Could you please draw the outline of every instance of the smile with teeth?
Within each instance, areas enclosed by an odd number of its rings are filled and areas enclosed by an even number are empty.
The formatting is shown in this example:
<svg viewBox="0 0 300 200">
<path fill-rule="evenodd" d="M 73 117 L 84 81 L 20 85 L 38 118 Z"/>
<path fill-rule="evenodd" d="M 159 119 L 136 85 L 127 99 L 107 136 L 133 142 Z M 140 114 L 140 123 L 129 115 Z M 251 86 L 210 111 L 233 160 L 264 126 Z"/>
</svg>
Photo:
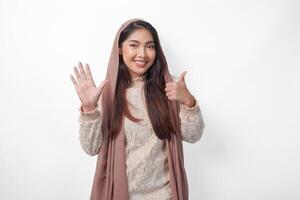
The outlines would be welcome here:
<svg viewBox="0 0 300 200">
<path fill-rule="evenodd" d="M 142 60 L 134 60 L 135 63 L 140 66 L 144 66 L 146 63 L 146 61 Z"/>
</svg>

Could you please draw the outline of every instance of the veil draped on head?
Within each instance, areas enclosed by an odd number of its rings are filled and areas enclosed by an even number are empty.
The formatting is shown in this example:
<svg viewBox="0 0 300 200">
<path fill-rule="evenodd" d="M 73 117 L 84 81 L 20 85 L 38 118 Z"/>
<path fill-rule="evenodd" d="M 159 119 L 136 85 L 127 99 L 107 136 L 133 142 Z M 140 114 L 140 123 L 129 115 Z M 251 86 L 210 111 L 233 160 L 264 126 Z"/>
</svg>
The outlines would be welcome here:
<svg viewBox="0 0 300 200">
<path fill-rule="evenodd" d="M 124 123 L 124 117 L 123 117 L 121 130 L 114 139 L 109 136 L 109 124 L 111 123 L 113 110 L 113 102 L 115 94 L 119 63 L 119 54 L 118 43 L 121 32 L 131 23 L 140 20 L 144 21 L 146 20 L 136 18 L 129 20 L 122 24 L 117 33 L 113 44 L 107 69 L 106 78 L 109 81 L 103 90 L 102 97 L 103 116 L 102 127 L 103 140 L 98 154 L 95 174 L 90 199 L 93 200 L 128 200 L 128 186 L 126 172 L 126 157 L 125 146 Z M 188 200 L 188 186 L 184 163 L 182 143 L 180 128 L 179 107 L 178 103 L 169 100 L 171 122 L 176 126 L 176 133 L 171 135 L 171 139 L 166 141 L 166 150 L 170 175 L 170 179 L 172 196 L 172 200 Z M 166 83 L 172 81 L 172 79 L 167 66 L 164 76 Z"/>
</svg>

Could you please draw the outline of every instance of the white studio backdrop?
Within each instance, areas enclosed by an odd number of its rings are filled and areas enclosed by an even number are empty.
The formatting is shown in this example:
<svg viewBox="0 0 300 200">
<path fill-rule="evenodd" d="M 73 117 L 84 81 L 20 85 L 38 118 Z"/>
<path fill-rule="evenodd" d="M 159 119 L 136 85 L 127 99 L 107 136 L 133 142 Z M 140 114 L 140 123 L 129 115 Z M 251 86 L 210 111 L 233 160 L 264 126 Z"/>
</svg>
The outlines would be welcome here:
<svg viewBox="0 0 300 200">
<path fill-rule="evenodd" d="M 89 63 L 97 85 L 104 80 L 112 43 L 117 30 L 126 19 L 138 17 L 149 21 L 158 31 L 169 64 L 170 72 L 177 76 L 186 69 L 186 82 L 191 93 L 199 100 L 206 126 L 201 140 L 194 144 L 184 143 L 185 165 L 189 178 L 190 200 L 300 200 L 300 130 L 299 125 L 300 103 L 300 1 L 249 0 L 245 1 L 170 1 L 86 1 L 0 0 L 0 89 L 1 93 L 0 148 L 0 200 L 7 200 L 67 200 L 80 200 L 89 199 L 96 162 L 96 156 L 92 157 L 82 151 L 79 143 L 78 122 L 80 102 L 69 76 L 73 71 L 73 66 L 79 61 Z"/>
</svg>

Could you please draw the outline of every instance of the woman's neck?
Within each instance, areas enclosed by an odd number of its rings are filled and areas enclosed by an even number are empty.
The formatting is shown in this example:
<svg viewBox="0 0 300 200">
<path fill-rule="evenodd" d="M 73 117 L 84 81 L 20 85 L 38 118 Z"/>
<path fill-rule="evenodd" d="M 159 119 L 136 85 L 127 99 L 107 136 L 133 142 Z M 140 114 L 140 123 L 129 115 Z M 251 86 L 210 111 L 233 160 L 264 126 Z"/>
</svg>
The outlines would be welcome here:
<svg viewBox="0 0 300 200">
<path fill-rule="evenodd" d="M 135 76 L 137 77 L 132 77 L 132 82 L 131 86 L 135 87 L 139 87 L 143 85 L 144 85 L 145 80 L 145 76 Z"/>
<path fill-rule="evenodd" d="M 141 76 L 138 76 L 132 77 L 132 82 L 142 81 L 143 82 L 145 78 L 142 74 Z"/>
</svg>

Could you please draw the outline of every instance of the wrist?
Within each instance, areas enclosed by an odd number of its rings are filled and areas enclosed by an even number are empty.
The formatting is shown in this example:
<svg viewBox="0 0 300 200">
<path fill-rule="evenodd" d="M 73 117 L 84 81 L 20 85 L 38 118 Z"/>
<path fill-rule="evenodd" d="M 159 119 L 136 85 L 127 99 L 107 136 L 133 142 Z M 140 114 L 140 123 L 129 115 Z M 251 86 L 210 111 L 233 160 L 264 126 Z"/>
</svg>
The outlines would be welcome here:
<svg viewBox="0 0 300 200">
<path fill-rule="evenodd" d="M 95 106 L 83 106 L 82 104 L 81 108 L 82 112 L 88 112 L 93 110 L 97 107 Z"/>
<path fill-rule="evenodd" d="M 184 104 L 185 106 L 186 104 L 186 106 L 191 108 L 191 107 L 195 106 L 196 102 L 194 97 L 192 96 L 189 98 L 188 99 Z"/>
</svg>

